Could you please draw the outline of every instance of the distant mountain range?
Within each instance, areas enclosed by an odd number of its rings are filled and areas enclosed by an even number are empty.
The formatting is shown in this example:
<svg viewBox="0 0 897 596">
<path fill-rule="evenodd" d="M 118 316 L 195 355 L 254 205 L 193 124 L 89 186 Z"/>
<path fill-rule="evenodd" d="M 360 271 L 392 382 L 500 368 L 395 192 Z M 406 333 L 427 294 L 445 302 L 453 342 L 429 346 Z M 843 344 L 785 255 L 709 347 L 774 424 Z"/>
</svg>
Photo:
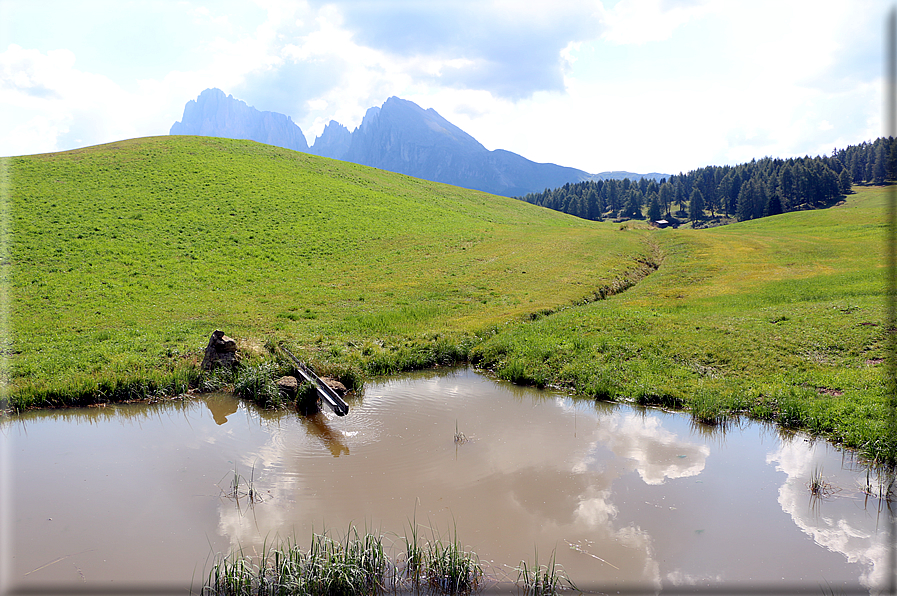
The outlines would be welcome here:
<svg viewBox="0 0 897 596">
<path fill-rule="evenodd" d="M 372 107 L 366 113 L 360 126 L 351 132 L 341 124 L 331 120 L 310 149 L 300 128 L 286 115 L 256 109 L 218 89 L 208 89 L 186 104 L 182 120 L 171 126 L 170 135 L 195 135 L 247 139 L 330 158 L 352 162 L 425 179 L 506 196 L 519 196 L 586 180 L 660 178 L 669 175 L 653 173 L 644 175 L 618 171 L 592 174 L 576 169 L 549 163 L 537 163 L 505 150 L 489 151 L 471 136 L 449 122 L 432 109 L 425 110 L 412 102 L 391 96 L 381 107 Z"/>
</svg>

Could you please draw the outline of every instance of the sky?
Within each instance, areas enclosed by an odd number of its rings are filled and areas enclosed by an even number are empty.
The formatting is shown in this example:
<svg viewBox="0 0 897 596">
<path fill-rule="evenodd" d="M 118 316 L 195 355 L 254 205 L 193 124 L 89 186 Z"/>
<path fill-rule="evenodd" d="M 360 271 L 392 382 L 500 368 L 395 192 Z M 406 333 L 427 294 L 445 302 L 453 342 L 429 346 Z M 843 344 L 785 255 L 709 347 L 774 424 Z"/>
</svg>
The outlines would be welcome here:
<svg viewBox="0 0 897 596">
<path fill-rule="evenodd" d="M 395 95 L 434 110 L 491 149 L 506 149 L 538 162 L 549 162 L 597 173 L 607 171 L 679 173 L 710 165 L 738 164 L 755 158 L 817 155 L 882 136 L 884 20 L 894 3 L 881 0 L 539 0 L 336 0 L 0 0 L 0 156 L 53 152 L 137 137 L 163 135 L 182 117 L 185 103 L 214 86 L 258 109 L 289 114 L 311 144 L 331 118 L 354 130 L 368 109 Z"/>
</svg>

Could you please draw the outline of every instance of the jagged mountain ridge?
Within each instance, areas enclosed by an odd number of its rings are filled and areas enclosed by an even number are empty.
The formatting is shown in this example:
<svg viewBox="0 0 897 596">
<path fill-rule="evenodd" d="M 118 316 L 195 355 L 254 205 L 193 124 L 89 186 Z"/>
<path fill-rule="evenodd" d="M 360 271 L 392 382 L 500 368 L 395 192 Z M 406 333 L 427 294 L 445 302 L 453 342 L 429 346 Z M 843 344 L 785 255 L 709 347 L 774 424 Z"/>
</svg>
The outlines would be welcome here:
<svg viewBox="0 0 897 596">
<path fill-rule="evenodd" d="M 343 125 L 333 120 L 331 120 L 325 127 L 321 135 L 315 141 L 309 151 L 314 154 L 335 159 L 344 160 L 350 148 L 352 139 L 352 133 Z"/>
<path fill-rule="evenodd" d="M 170 134 L 192 134 L 247 139 L 444 183 L 506 196 L 519 196 L 582 181 L 617 177 L 621 172 L 611 172 L 593 175 L 578 169 L 547 163 L 537 163 L 509 151 L 487 149 L 470 135 L 446 120 L 431 108 L 425 110 L 415 103 L 392 96 L 380 107 L 370 108 L 357 128 L 352 132 L 332 119 L 310 149 L 299 126 L 285 115 L 257 110 L 217 89 L 206 89 L 196 100 L 186 103 L 183 120 L 172 125 Z M 638 179 L 642 175 L 632 174 L 629 178 Z"/>
<path fill-rule="evenodd" d="M 307 152 L 309 148 L 303 133 L 290 117 L 276 112 L 260 111 L 218 89 L 205 89 L 196 100 L 190 100 L 185 106 L 182 120 L 174 123 L 170 130 L 169 135 L 196 135 L 251 140 L 294 150 Z"/>
<path fill-rule="evenodd" d="M 471 136 L 442 117 L 433 109 L 425 110 L 409 101 L 391 97 L 379 108 L 370 108 L 359 127 L 352 133 L 350 146 L 344 156 L 320 154 L 425 179 L 507 196 L 523 195 L 536 189 L 560 186 L 568 182 L 589 180 L 589 174 L 580 170 L 549 164 L 538 164 L 506 150 L 490 151 Z M 311 152 L 317 149 L 317 139 Z"/>
</svg>

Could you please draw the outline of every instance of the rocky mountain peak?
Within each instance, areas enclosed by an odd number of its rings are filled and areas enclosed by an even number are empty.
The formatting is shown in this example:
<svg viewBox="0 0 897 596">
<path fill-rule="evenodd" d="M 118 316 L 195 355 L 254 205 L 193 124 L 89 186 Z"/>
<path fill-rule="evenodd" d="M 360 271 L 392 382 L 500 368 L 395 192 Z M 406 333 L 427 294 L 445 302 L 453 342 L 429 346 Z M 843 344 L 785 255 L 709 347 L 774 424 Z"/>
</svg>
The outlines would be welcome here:
<svg viewBox="0 0 897 596">
<path fill-rule="evenodd" d="M 312 153 L 320 156 L 343 160 L 349 150 L 352 139 L 352 133 L 343 125 L 333 120 L 331 120 L 325 127 L 321 135 L 317 137 L 310 151 Z"/>
<path fill-rule="evenodd" d="M 283 147 L 299 151 L 308 151 L 307 142 L 300 128 L 286 115 L 268 111 L 260 111 L 216 88 L 203 90 L 196 100 L 191 100 L 186 104 L 182 120 L 173 124 L 169 134 L 176 135 L 194 135 L 245 139 Z"/>
</svg>

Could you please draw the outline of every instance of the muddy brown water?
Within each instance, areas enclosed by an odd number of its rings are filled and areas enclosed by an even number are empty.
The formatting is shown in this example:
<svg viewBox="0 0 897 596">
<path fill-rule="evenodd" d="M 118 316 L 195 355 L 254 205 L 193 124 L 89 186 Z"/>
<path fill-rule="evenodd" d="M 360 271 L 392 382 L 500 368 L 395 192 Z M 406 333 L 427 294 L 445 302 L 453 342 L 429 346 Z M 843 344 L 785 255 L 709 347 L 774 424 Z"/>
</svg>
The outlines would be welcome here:
<svg viewBox="0 0 897 596">
<path fill-rule="evenodd" d="M 212 554 L 239 548 L 250 555 L 280 536 L 306 544 L 313 530 L 344 536 L 347 527 L 382 532 L 397 554 L 413 518 L 424 538 L 456 536 L 485 562 L 488 581 L 514 580 L 519 561 L 546 563 L 553 554 L 578 587 L 597 590 L 677 588 L 699 586 L 804 588 L 822 593 L 859 588 L 872 591 L 888 577 L 888 509 L 862 492 L 867 472 L 832 446 L 755 423 L 735 424 L 723 432 L 696 425 L 685 415 L 571 398 L 561 393 L 517 387 L 463 369 L 401 376 L 369 385 L 342 419 L 326 411 L 314 417 L 262 411 L 222 393 L 162 404 L 34 412 L 3 422 L 3 545 L 6 551 L 0 572 L 5 589 L 32 591 L 48 588 L 180 588 L 203 583 Z M 225 496 L 235 471 L 263 497 L 255 504 Z M 833 493 L 824 499 L 811 498 L 807 485 L 814 470 L 820 470 Z M 456 428 L 467 440 L 455 442 Z"/>
</svg>

